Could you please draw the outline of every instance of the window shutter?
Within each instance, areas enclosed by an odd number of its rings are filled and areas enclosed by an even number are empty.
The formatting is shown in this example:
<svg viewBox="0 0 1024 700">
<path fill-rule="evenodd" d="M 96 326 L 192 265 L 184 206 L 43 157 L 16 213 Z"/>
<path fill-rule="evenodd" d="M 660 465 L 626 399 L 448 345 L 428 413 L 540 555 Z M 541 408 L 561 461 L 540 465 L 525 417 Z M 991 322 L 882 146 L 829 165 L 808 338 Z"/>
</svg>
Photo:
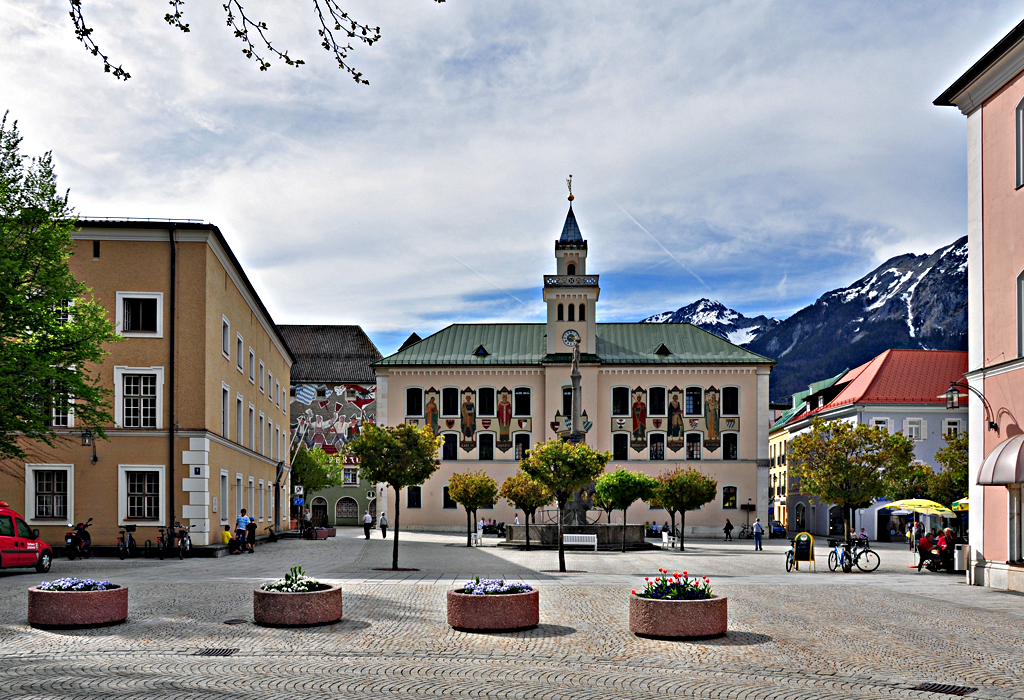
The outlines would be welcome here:
<svg viewBox="0 0 1024 700">
<path fill-rule="evenodd" d="M 888 419 L 887 420 L 887 428 L 889 433 L 891 434 L 895 432 L 895 423 L 894 419 L 890 418 Z"/>
<path fill-rule="evenodd" d="M 902 432 L 905 436 L 909 434 L 909 420 L 907 419 L 903 419 L 902 424 Z"/>
<path fill-rule="evenodd" d="M 923 440 L 928 438 L 927 420 L 921 418 L 921 439 Z"/>
</svg>

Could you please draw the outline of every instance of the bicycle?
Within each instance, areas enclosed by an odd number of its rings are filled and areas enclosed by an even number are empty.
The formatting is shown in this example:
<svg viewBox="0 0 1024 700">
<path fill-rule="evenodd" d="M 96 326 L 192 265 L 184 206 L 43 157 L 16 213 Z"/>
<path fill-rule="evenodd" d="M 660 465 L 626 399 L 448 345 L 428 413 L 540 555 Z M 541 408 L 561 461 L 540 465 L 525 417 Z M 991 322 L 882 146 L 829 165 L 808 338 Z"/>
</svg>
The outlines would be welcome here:
<svg viewBox="0 0 1024 700">
<path fill-rule="evenodd" d="M 741 529 L 737 537 L 741 539 L 753 539 L 753 528 L 746 524 L 744 524 Z"/>
<path fill-rule="evenodd" d="M 119 526 L 119 534 L 117 542 L 119 559 L 124 560 L 127 556 L 136 557 L 138 553 L 138 547 L 132 534 L 137 530 L 137 524 L 128 524 Z"/>
<path fill-rule="evenodd" d="M 279 538 L 275 530 L 273 525 L 264 528 L 268 533 L 268 542 L 272 543 L 277 541 Z"/>
<path fill-rule="evenodd" d="M 844 542 L 831 539 L 827 541 L 833 548 L 829 555 L 829 569 L 834 572 L 840 567 L 844 573 L 849 573 L 854 566 L 866 573 L 875 571 L 880 566 L 880 558 L 877 553 L 870 549 L 867 541 L 858 541 L 849 546 Z"/>
<path fill-rule="evenodd" d="M 175 523 L 175 527 L 177 531 L 176 538 L 176 542 L 178 550 L 179 558 L 181 560 L 190 555 L 192 548 L 192 543 L 190 535 L 190 531 L 193 525 L 186 529 L 179 523 Z"/>
</svg>

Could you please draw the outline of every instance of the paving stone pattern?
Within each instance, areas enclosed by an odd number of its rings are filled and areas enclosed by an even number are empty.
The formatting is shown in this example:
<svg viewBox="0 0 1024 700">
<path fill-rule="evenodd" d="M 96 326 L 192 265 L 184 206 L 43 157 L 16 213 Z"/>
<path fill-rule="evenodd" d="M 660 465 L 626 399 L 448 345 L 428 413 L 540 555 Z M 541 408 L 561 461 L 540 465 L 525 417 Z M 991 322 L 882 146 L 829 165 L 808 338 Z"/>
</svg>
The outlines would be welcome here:
<svg viewBox="0 0 1024 700">
<path fill-rule="evenodd" d="M 883 566 L 873 574 L 827 572 L 825 548 L 818 548 L 819 572 L 785 574 L 783 541 L 765 542 L 765 551 L 755 553 L 750 542 L 693 541 L 685 552 L 569 553 L 567 566 L 587 573 L 562 575 L 541 572 L 557 568 L 557 553 L 464 547 L 465 537 L 403 532 L 400 565 L 421 571 L 394 573 L 372 569 L 390 565 L 391 539 L 364 541 L 361 531 L 341 530 L 337 539 L 312 542 L 289 540 L 258 547 L 256 553 L 217 559 L 56 561 L 50 574 L 0 572 L 0 698 L 370 698 L 451 696 L 497 698 L 653 698 L 656 694 L 705 698 L 949 698 L 909 689 L 926 681 L 978 687 L 972 698 L 1023 698 L 1024 597 L 964 585 L 962 577 L 908 571 L 911 555 L 897 545 L 879 545 Z M 628 591 L 661 567 L 711 576 L 716 592 L 729 596 L 730 632 L 724 637 L 687 643 L 639 638 L 628 632 Z M 26 624 L 26 589 L 41 580 L 70 575 L 108 579 L 130 586 L 129 622 L 115 627 L 65 632 L 37 631 Z M 460 633 L 445 625 L 445 592 L 474 575 L 524 580 L 541 588 L 540 627 L 509 633 Z M 301 629 L 267 629 L 252 624 L 252 588 L 298 564 L 319 579 L 343 585 L 345 620 L 333 625 Z M 195 653 L 207 648 L 239 648 L 231 657 L 201 657 Z M 231 618 L 246 618 L 246 624 L 224 625 Z"/>
</svg>

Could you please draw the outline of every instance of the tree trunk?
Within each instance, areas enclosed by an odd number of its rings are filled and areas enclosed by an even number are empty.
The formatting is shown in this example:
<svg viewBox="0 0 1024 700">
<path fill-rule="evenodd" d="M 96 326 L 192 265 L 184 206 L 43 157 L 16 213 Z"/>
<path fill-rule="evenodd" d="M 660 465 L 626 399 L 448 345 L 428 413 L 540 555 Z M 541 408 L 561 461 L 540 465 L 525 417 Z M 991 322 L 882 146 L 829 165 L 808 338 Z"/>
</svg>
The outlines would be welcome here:
<svg viewBox="0 0 1024 700">
<path fill-rule="evenodd" d="M 850 513 L 852 509 L 850 509 L 844 506 L 843 508 L 844 520 L 844 540 L 849 547 L 852 544 L 850 534 Z"/>
<path fill-rule="evenodd" d="M 668 512 L 670 512 L 671 524 L 671 530 L 669 534 L 671 536 L 675 536 L 675 520 L 676 510 L 672 510 Z"/>
<path fill-rule="evenodd" d="M 558 502 L 558 529 L 557 533 L 558 541 L 558 548 L 559 570 L 561 573 L 566 571 L 563 535 L 564 502 L 560 500 Z"/>
<path fill-rule="evenodd" d="M 471 537 L 473 529 L 471 517 L 471 511 L 469 507 L 465 506 L 467 517 L 467 547 L 472 547 L 472 541 Z"/>
<path fill-rule="evenodd" d="M 400 492 L 397 486 L 395 488 L 396 493 L 395 514 L 393 533 L 394 537 L 393 548 L 393 552 L 392 569 L 397 571 L 398 567 L 399 531 L 400 505 Z"/>
<path fill-rule="evenodd" d="M 530 540 L 530 516 L 531 514 L 524 510 L 524 519 L 526 535 L 526 551 L 530 551 L 531 547 Z"/>
<path fill-rule="evenodd" d="M 626 522 L 626 508 L 623 508 L 622 540 L 621 545 L 621 552 L 625 553 Z"/>
<path fill-rule="evenodd" d="M 682 510 L 680 513 L 681 523 L 680 528 L 679 543 L 681 552 L 685 551 L 684 535 L 685 527 L 685 515 L 686 511 Z"/>
</svg>

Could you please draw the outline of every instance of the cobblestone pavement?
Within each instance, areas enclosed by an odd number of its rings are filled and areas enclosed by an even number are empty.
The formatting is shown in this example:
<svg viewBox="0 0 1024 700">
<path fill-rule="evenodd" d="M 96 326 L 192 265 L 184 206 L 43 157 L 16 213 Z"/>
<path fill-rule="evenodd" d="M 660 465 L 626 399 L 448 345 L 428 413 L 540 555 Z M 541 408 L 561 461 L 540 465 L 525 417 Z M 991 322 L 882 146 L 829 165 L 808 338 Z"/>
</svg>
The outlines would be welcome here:
<svg viewBox="0 0 1024 700">
<path fill-rule="evenodd" d="M 558 567 L 555 552 L 525 552 L 494 547 L 465 548 L 465 537 L 403 532 L 399 565 L 420 571 L 394 573 L 372 569 L 389 566 L 392 539 L 364 541 L 361 532 L 341 530 L 337 539 L 313 542 L 289 540 L 259 547 L 256 553 L 218 559 L 57 561 L 47 577 L 32 573 L 0 573 L 0 698 L 198 698 L 341 697 L 650 698 L 655 694 L 707 698 L 949 698 L 909 689 L 925 681 L 978 687 L 972 698 L 1024 698 L 1021 654 L 1024 649 L 1024 597 L 964 585 L 962 577 L 908 571 L 911 554 L 895 545 L 879 545 L 883 566 L 873 574 L 828 573 L 823 547 L 816 554 L 823 565 L 817 573 L 784 573 L 784 540 L 765 542 L 765 552 L 754 553 L 750 542 L 693 541 L 685 552 L 569 553 L 567 566 L 587 573 L 559 575 L 544 572 Z M 712 576 L 716 592 L 729 596 L 730 632 L 724 637 L 690 643 L 637 638 L 628 632 L 627 593 L 660 566 Z M 27 586 L 65 575 L 109 578 L 130 587 L 130 621 L 115 627 L 67 632 L 36 631 L 25 624 Z M 496 634 L 460 633 L 445 625 L 444 591 L 474 574 L 523 579 L 541 588 L 541 626 L 529 631 Z M 260 628 L 252 623 L 252 588 L 299 563 L 317 578 L 343 584 L 345 618 L 336 625 L 294 630 Z M 227 658 L 194 656 L 203 648 L 236 648 L 241 651 Z M 225 625 L 232 617 L 248 620 L 245 624 Z"/>
</svg>

